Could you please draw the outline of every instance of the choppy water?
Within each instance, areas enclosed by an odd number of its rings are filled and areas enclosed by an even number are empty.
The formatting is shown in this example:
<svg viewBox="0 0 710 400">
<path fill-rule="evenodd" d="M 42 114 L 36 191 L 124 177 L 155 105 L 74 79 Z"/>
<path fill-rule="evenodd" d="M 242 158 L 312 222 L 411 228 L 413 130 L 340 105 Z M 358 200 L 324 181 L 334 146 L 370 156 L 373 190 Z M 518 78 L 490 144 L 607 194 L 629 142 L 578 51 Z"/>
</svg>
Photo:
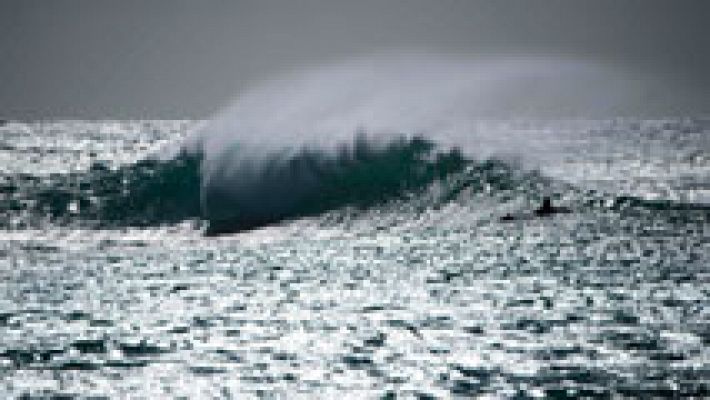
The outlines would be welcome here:
<svg viewBox="0 0 710 400">
<path fill-rule="evenodd" d="M 139 397 L 241 398 L 258 397 L 432 398 L 467 397 L 707 396 L 710 391 L 710 237 L 710 122 L 698 119 L 673 119 L 657 121 L 578 121 L 571 123 L 508 123 L 494 128 L 542 138 L 535 143 L 555 143 L 556 153 L 533 159 L 536 171 L 512 161 L 477 160 L 449 169 L 436 161 L 405 168 L 410 184 L 398 195 L 351 206 L 357 195 L 323 186 L 341 196 L 327 207 L 292 213 L 292 219 L 247 232 L 210 237 L 204 235 L 212 213 L 204 210 L 199 170 L 189 160 L 146 162 L 145 157 L 165 144 L 180 140 L 192 125 L 191 121 L 11 122 L 0 127 L 0 387 L 2 397 Z M 529 212 L 549 193 L 574 212 L 536 219 Z M 346 174 L 353 184 L 363 185 L 357 174 Z M 506 213 L 517 219 L 500 221 Z"/>
</svg>

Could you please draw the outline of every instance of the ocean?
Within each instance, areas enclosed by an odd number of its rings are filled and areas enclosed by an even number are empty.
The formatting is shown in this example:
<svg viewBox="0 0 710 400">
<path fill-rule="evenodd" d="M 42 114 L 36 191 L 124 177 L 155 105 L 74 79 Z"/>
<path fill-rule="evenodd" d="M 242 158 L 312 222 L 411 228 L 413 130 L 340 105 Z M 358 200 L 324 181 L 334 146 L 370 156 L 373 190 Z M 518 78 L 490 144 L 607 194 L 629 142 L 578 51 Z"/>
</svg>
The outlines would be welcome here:
<svg viewBox="0 0 710 400">
<path fill-rule="evenodd" d="M 192 140 L 202 121 L 4 121 L 0 127 L 0 398 L 452 398 L 706 397 L 710 395 L 710 119 L 684 117 L 659 119 L 498 120 L 476 125 L 475 151 L 451 136 L 408 131 L 381 138 L 365 128 L 337 141 L 336 145 L 263 147 L 223 139 L 213 142 Z M 545 197 L 552 199 L 553 213 L 536 212 Z"/>
</svg>

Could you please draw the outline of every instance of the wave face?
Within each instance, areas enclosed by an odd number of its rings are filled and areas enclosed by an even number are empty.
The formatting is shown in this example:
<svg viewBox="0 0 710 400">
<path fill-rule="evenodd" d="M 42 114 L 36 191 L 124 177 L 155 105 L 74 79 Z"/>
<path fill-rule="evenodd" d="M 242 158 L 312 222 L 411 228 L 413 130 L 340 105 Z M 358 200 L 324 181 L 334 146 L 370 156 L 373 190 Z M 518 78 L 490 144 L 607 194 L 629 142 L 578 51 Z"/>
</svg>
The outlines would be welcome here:
<svg viewBox="0 0 710 400">
<path fill-rule="evenodd" d="M 318 213 L 345 206 L 366 207 L 421 190 L 433 182 L 463 169 L 468 162 L 458 150 L 437 151 L 433 143 L 421 138 L 397 139 L 380 146 L 372 144 L 364 135 L 357 137 L 351 145 L 343 144 L 332 154 L 319 149 L 304 148 L 293 154 L 275 153 L 255 164 L 242 161 L 236 166 L 230 164 L 235 158 L 240 159 L 240 154 L 227 154 L 216 171 L 210 175 L 212 182 L 220 183 L 206 185 L 203 190 L 203 210 L 205 218 L 210 221 L 209 233 L 217 233 L 243 230 L 288 218 Z"/>
<path fill-rule="evenodd" d="M 255 165 L 241 164 L 237 167 L 231 164 L 240 157 L 240 148 L 233 149 L 233 157 L 224 157 L 219 169 L 211 174 L 211 181 L 204 181 L 204 161 L 201 157 L 183 152 L 168 160 L 148 159 L 116 168 L 95 164 L 88 171 L 39 177 L 24 173 L 4 178 L 0 206 L 6 228 L 40 227 L 49 222 L 65 225 L 77 225 L 99 228 L 163 225 L 197 218 L 207 222 L 207 235 L 242 231 L 283 220 L 341 209 L 361 210 L 393 201 L 408 201 L 425 196 L 436 184 L 438 201 L 427 198 L 426 208 L 450 201 L 466 190 L 470 193 L 485 191 L 499 193 L 516 189 L 525 191 L 539 183 L 531 176 L 500 161 L 473 162 L 456 149 L 441 150 L 434 143 L 420 137 L 408 138 L 400 137 L 387 143 L 373 144 L 362 133 L 349 145 L 343 145 L 333 154 L 315 149 L 305 149 L 293 154 L 275 154 Z"/>
</svg>

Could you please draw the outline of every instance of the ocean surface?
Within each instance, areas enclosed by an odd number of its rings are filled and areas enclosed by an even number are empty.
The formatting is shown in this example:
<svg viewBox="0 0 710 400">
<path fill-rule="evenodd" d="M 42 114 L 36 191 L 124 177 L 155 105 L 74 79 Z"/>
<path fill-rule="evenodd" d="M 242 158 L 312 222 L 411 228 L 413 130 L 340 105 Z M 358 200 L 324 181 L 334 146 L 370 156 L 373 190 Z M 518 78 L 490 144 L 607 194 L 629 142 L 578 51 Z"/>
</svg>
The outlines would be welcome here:
<svg viewBox="0 0 710 400">
<path fill-rule="evenodd" d="M 495 121 L 479 126 L 491 143 L 478 143 L 490 151 L 473 153 L 417 131 L 376 145 L 362 132 L 334 151 L 305 149 L 248 158 L 249 147 L 225 151 L 217 158 L 182 145 L 200 121 L 7 121 L 0 124 L 0 398 L 447 398 L 708 397 L 710 391 L 710 118 L 672 118 L 652 120 Z M 564 212 L 541 216 L 534 213 L 546 195 Z M 511 137 L 511 147 L 494 140 Z"/>
</svg>

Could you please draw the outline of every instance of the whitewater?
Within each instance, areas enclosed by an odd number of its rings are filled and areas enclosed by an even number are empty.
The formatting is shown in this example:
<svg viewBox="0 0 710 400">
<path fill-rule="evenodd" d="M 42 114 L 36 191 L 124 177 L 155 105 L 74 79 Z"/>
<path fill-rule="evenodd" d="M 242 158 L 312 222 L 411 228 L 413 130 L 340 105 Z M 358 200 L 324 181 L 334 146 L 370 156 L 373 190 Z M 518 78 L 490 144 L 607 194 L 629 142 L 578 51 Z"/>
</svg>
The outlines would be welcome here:
<svg viewBox="0 0 710 400">
<path fill-rule="evenodd" d="M 450 57 L 365 57 L 279 76 L 254 86 L 209 120 L 67 121 L 0 121 L 0 393 L 7 397 L 276 398 L 371 398 L 696 396 L 708 396 L 709 320 L 710 118 L 702 116 L 618 116 L 625 106 L 645 100 L 645 82 L 615 68 L 576 60 L 513 58 L 480 61 Z M 541 217 L 533 212 L 546 197 L 571 212 Z"/>
</svg>

